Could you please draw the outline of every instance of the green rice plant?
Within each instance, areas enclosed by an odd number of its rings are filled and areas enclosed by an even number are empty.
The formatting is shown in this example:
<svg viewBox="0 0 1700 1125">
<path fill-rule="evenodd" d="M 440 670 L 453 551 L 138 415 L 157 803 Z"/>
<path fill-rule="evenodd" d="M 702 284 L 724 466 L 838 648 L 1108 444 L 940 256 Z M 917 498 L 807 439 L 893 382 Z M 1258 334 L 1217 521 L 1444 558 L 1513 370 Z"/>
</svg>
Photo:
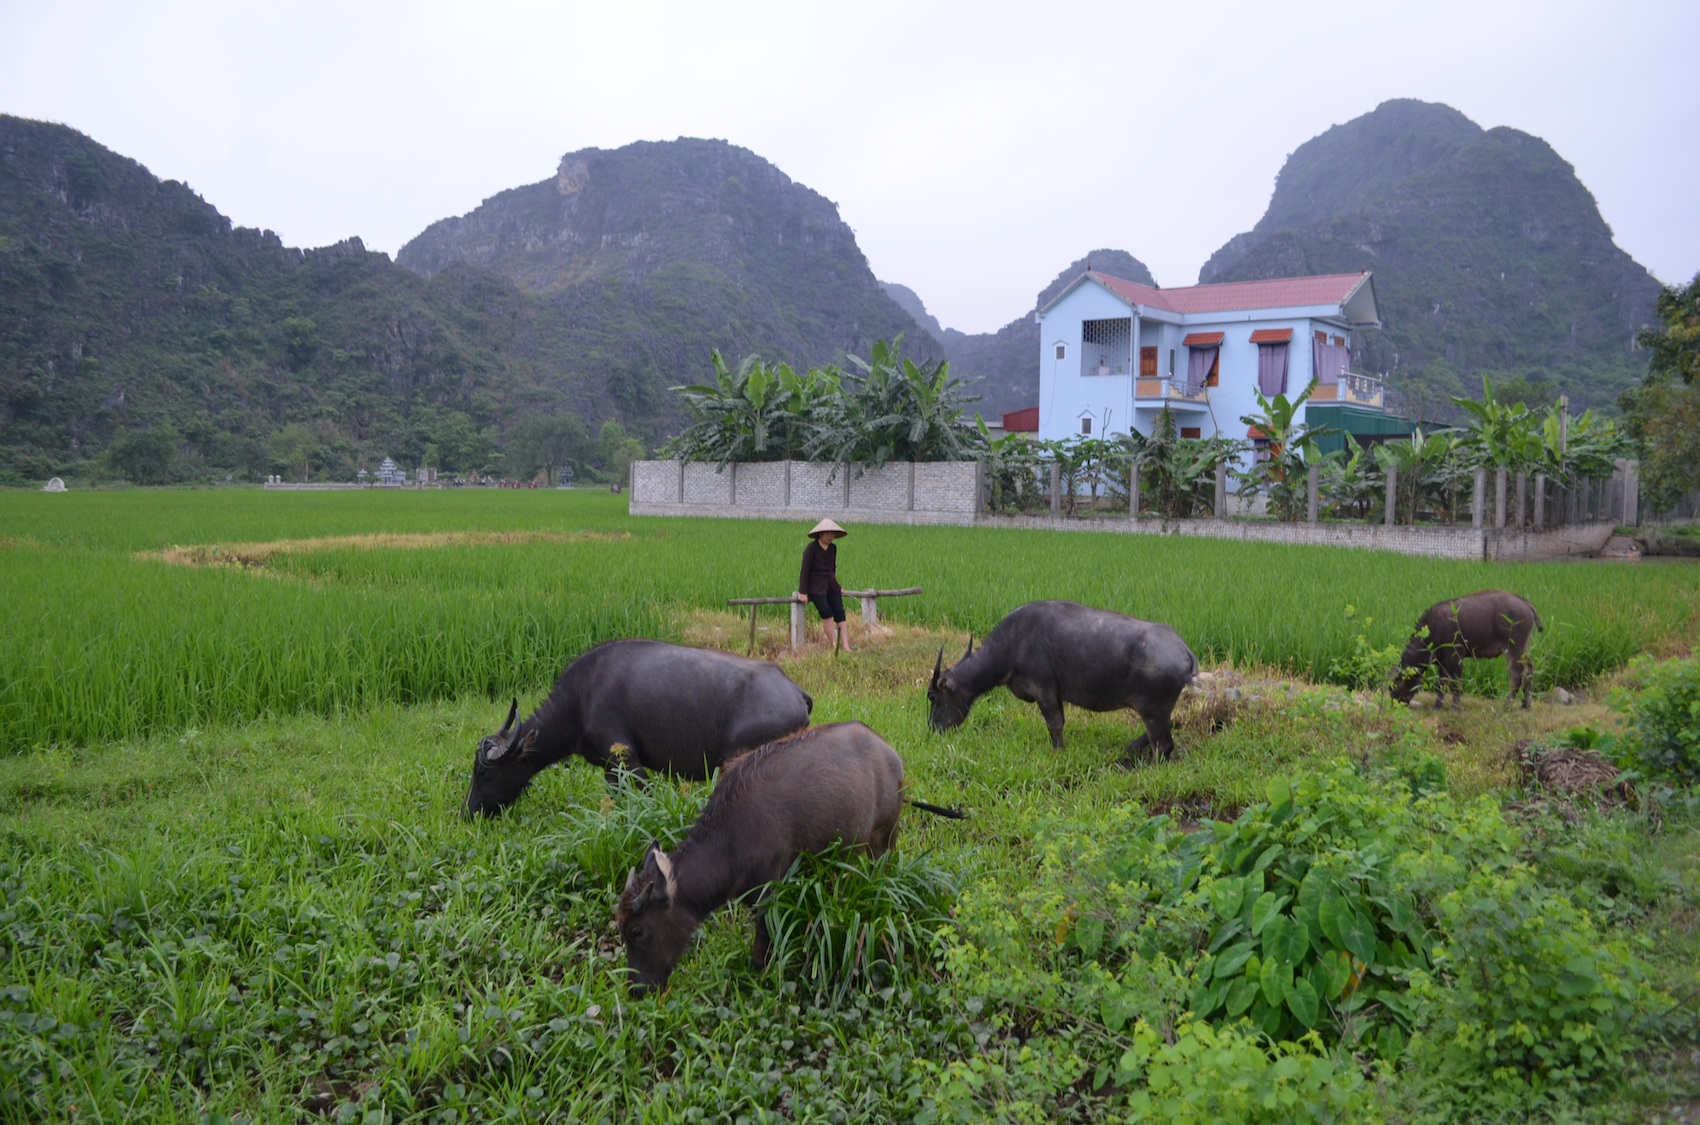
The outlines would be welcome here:
<svg viewBox="0 0 1700 1125">
<path fill-rule="evenodd" d="M 538 844 L 567 855 L 603 889 L 618 891 L 631 868 L 641 863 L 646 851 L 653 842 L 670 851 L 682 841 L 711 793 L 720 771 L 704 785 L 659 778 L 643 784 L 623 770 L 600 804 L 586 804 L 559 814 L 564 827 L 540 836 Z"/>
<path fill-rule="evenodd" d="M 863 851 L 835 846 L 823 852 L 800 855 L 785 878 L 772 886 L 761 906 L 772 943 L 771 968 L 837 1003 L 853 988 L 889 989 L 931 968 L 940 947 L 939 931 L 951 926 L 950 908 L 957 894 L 957 876 L 934 863 L 927 854 L 911 855 L 893 850 L 874 860 Z"/>
</svg>

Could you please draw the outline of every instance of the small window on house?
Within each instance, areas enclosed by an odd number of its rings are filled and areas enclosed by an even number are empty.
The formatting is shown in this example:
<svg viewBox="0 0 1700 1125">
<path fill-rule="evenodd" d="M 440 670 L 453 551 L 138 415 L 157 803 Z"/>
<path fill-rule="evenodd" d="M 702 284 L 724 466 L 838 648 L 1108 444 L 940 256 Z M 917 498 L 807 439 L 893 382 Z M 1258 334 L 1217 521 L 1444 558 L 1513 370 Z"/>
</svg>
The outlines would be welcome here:
<svg viewBox="0 0 1700 1125">
<path fill-rule="evenodd" d="M 1093 419 L 1089 416 L 1080 418 L 1081 426 L 1080 431 L 1082 435 L 1090 435 L 1092 432 L 1092 425 Z"/>
<path fill-rule="evenodd" d="M 1201 438 L 1201 427 L 1180 427 L 1180 437 L 1187 439 L 1196 439 Z"/>
<path fill-rule="evenodd" d="M 1061 361 L 1066 359 L 1066 343 L 1057 343 L 1055 346 L 1055 359 Z"/>
<path fill-rule="evenodd" d="M 1346 346 L 1346 341 L 1343 337 L 1337 336 L 1333 336 L 1333 342 L 1335 346 Z"/>
<path fill-rule="evenodd" d="M 1327 333 L 1321 330 L 1315 330 L 1314 335 L 1316 342 L 1327 343 Z"/>
<path fill-rule="evenodd" d="M 1172 381 L 1175 373 L 1176 363 L 1176 349 L 1169 349 L 1168 376 Z"/>
</svg>

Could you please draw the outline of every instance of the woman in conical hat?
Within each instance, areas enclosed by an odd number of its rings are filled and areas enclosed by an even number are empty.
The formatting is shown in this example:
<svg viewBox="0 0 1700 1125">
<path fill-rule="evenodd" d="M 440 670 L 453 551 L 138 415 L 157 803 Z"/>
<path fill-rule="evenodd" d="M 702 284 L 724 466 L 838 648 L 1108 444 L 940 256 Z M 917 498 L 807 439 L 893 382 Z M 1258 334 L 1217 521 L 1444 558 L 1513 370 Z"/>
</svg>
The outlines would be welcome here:
<svg viewBox="0 0 1700 1125">
<path fill-rule="evenodd" d="M 848 533 L 832 519 L 821 519 L 808 533 L 811 543 L 804 548 L 796 601 L 811 601 L 820 615 L 826 640 L 836 649 L 851 652 L 841 587 L 836 577 L 836 548 L 833 541 Z"/>
</svg>

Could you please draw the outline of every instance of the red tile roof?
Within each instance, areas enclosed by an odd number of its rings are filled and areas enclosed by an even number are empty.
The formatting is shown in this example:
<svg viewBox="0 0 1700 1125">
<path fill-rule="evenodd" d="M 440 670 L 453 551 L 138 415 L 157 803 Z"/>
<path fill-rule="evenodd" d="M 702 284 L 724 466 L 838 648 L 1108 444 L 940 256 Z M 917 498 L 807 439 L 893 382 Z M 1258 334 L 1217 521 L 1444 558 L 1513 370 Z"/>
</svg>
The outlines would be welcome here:
<svg viewBox="0 0 1700 1125">
<path fill-rule="evenodd" d="M 1365 273 L 1336 274 L 1159 289 L 1092 271 L 1087 275 L 1132 304 L 1144 304 L 1183 314 L 1342 304 L 1365 279 Z"/>
<path fill-rule="evenodd" d="M 1290 328 L 1284 329 L 1267 329 L 1254 331 L 1250 338 L 1250 342 L 1256 344 L 1290 342 L 1294 331 Z"/>
<path fill-rule="evenodd" d="M 1182 342 L 1182 346 L 1196 347 L 1219 346 L 1223 341 L 1226 333 L 1220 332 L 1211 333 L 1193 333 L 1186 336 Z"/>
</svg>

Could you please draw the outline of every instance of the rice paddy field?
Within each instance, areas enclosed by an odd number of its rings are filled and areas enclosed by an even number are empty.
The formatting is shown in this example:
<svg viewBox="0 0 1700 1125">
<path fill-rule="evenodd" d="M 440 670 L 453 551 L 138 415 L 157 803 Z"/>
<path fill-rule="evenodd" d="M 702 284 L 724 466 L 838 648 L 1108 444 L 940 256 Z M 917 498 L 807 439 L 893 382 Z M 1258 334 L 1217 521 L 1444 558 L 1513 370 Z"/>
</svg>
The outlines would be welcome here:
<svg viewBox="0 0 1700 1125">
<path fill-rule="evenodd" d="M 1700 632 L 1700 564 L 1485 565 L 1333 549 L 982 529 L 856 527 L 841 549 L 845 585 L 926 589 L 880 606 L 887 624 L 849 655 L 783 653 L 783 609 L 763 611 L 758 645 L 816 698 L 815 722 L 864 720 L 903 754 L 916 798 L 966 809 L 963 823 L 908 814 L 895 861 L 801 870 L 775 902 L 794 955 L 766 973 L 749 968 L 749 910 L 714 915 L 660 998 L 627 998 L 611 903 L 649 840 L 679 840 L 710 786 L 682 782 L 613 789 L 582 763 L 547 770 L 507 816 L 469 824 L 458 816 L 475 739 L 498 725 L 510 694 L 535 707 L 564 662 L 596 641 L 633 634 L 743 650 L 747 624 L 724 600 L 790 592 L 805 528 L 780 523 L 628 518 L 623 498 L 588 491 L 273 493 L 239 490 L 0 494 L 0 1121 L 909 1121 L 1670 1120 L 1700 1094 L 1691 999 L 1700 982 L 1700 820 L 1685 789 L 1631 803 L 1564 803 L 1530 789 L 1516 749 L 1619 723 L 1606 703 L 1632 657 L 1686 654 Z M 1125 715 L 1069 712 L 1066 749 L 1051 751 L 1037 710 L 997 691 L 947 735 L 927 729 L 923 687 L 940 643 L 953 655 L 1017 604 L 1066 597 L 1174 624 L 1216 684 L 1183 704 L 1177 760 L 1124 769 L 1120 749 L 1140 728 Z M 1538 684 L 1570 688 L 1577 703 L 1506 710 L 1504 664 L 1481 662 L 1462 712 L 1409 711 L 1343 683 L 1355 658 L 1403 641 L 1420 610 L 1440 598 L 1489 586 L 1517 590 L 1539 607 Z M 1210 948 L 1255 874 L 1263 934 L 1282 911 L 1273 841 L 1318 870 L 1349 862 L 1383 928 L 1340 987 L 1313 1012 L 1290 969 L 1214 998 L 1260 1024 L 1204 1014 L 1233 945 Z M 1462 1009 L 1463 981 L 1527 937 L 1533 961 L 1490 974 L 1528 1010 Z M 1497 1046 L 1499 1029 L 1548 1027 L 1558 1053 Z M 1244 836 L 1246 860 L 1211 858 Z"/>
</svg>

